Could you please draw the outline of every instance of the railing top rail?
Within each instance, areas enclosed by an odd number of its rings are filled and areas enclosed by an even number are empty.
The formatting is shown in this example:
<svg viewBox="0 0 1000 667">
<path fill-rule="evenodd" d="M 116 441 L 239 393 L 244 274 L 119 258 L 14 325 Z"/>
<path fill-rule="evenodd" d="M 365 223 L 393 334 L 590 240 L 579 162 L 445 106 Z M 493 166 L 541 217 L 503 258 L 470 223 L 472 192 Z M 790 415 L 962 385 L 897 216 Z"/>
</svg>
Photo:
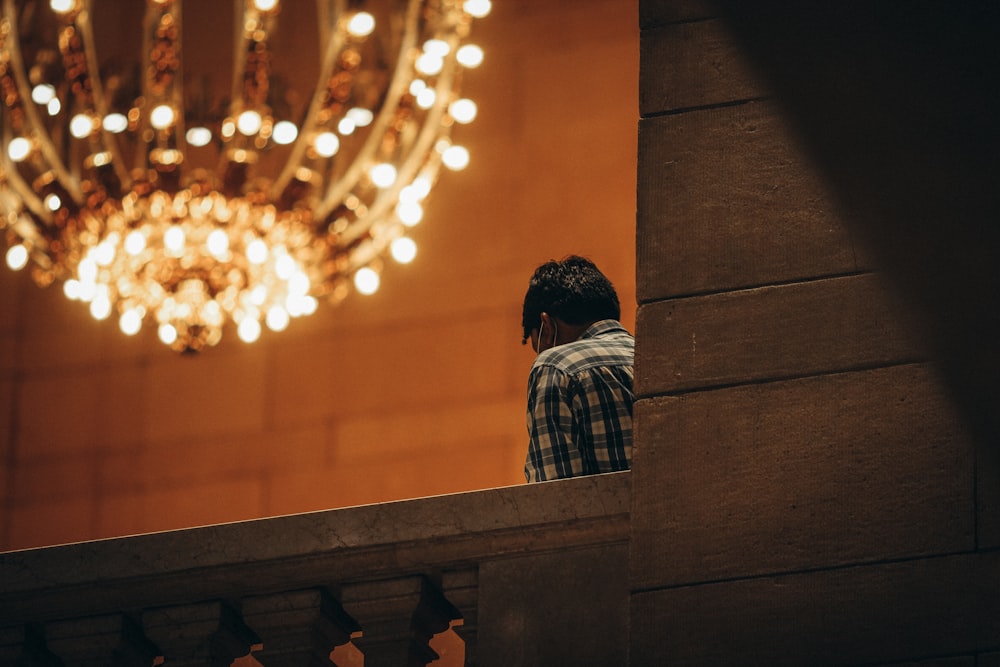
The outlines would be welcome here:
<svg viewBox="0 0 1000 667">
<path fill-rule="evenodd" d="M 31 620 L 100 613 L 196 599 L 223 598 L 364 580 L 430 570 L 445 570 L 518 554 L 567 549 L 628 540 L 630 474 L 626 472 L 516 486 L 86 542 L 12 552 L 0 553 L 0 626 Z"/>
</svg>

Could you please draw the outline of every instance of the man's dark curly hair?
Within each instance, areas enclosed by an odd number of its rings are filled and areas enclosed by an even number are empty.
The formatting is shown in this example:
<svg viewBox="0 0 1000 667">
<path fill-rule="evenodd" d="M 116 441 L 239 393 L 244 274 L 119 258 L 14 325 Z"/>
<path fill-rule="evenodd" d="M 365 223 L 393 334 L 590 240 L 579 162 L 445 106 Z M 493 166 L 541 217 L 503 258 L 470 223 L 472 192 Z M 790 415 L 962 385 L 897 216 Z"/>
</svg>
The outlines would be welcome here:
<svg viewBox="0 0 1000 667">
<path fill-rule="evenodd" d="M 531 278 L 524 301 L 522 315 L 523 343 L 529 338 L 531 330 L 538 327 L 541 313 L 545 312 L 570 324 L 584 324 L 605 319 L 620 319 L 620 304 L 615 289 L 607 277 L 601 273 L 593 262 L 581 256 L 569 256 L 560 261 L 552 260 L 538 267 Z"/>
</svg>

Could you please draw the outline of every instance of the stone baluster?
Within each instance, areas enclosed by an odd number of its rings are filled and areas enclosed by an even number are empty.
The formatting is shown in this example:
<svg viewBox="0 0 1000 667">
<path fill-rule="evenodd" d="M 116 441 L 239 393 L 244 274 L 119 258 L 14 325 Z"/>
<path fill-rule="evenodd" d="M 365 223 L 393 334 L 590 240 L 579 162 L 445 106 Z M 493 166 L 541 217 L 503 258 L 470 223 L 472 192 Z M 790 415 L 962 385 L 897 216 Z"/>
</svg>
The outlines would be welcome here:
<svg viewBox="0 0 1000 667">
<path fill-rule="evenodd" d="M 220 601 L 208 602 L 152 609 L 143 613 L 142 622 L 147 636 L 159 646 L 167 663 L 173 667 L 228 667 L 234 659 L 247 655 L 258 640 L 252 630 L 244 624 L 239 614 L 229 605 Z"/>
<path fill-rule="evenodd" d="M 448 601 L 455 605 L 461 614 L 463 620 L 462 624 L 452 627 L 456 634 L 463 640 L 465 647 L 465 656 L 464 663 L 465 667 L 476 667 L 477 661 L 478 605 L 478 568 L 473 567 L 468 569 L 442 572 L 442 589 Z"/>
<path fill-rule="evenodd" d="M 21 626 L 0 628 L 0 665 L 10 665 L 18 667 L 62 667 L 62 662 L 46 648 L 42 635 L 31 627 Z"/>
<path fill-rule="evenodd" d="M 437 587 L 425 577 L 417 575 L 386 580 L 348 584 L 343 587 L 341 601 L 345 610 L 360 623 L 362 635 L 352 641 L 363 652 L 365 667 L 423 667 L 439 657 L 428 644 L 433 635 L 448 629 L 450 621 L 460 617 L 458 610 L 446 600 Z"/>
<path fill-rule="evenodd" d="M 266 667 L 331 667 L 330 654 L 334 648 L 350 641 L 351 633 L 360 629 L 356 623 L 326 590 L 312 589 L 248 598 L 242 601 L 243 619 L 261 638 L 263 649 L 254 652 L 254 658 Z"/>
<path fill-rule="evenodd" d="M 136 622 L 122 614 L 107 615 L 46 623 L 44 630 L 46 644 L 51 651 L 60 657 L 67 667 L 151 667 L 159 654 L 158 648 L 146 638 Z"/>
</svg>

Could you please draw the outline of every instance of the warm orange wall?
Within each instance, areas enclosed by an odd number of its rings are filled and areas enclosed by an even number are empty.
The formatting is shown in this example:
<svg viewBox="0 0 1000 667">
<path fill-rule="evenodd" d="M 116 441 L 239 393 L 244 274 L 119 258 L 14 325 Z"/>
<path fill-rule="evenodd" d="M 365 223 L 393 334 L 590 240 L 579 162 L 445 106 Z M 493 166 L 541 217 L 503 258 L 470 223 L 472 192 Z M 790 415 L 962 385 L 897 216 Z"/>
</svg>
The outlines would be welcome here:
<svg viewBox="0 0 1000 667">
<path fill-rule="evenodd" d="M 473 32 L 488 55 L 485 64 L 467 78 L 465 91 L 480 104 L 478 121 L 455 136 L 472 150 L 473 162 L 464 173 L 444 175 L 414 236 L 421 250 L 414 264 L 385 270 L 381 292 L 372 297 L 353 296 L 249 347 L 230 336 L 217 348 L 196 357 L 178 356 L 157 343 L 151 331 L 129 340 L 110 322 L 94 323 L 79 304 L 68 303 L 57 289 L 39 290 L 24 276 L 0 268 L 0 549 L 26 547 L 522 483 L 525 376 L 533 354 L 519 344 L 520 303 L 529 273 L 539 263 L 571 253 L 587 254 L 603 267 L 619 288 L 627 327 L 635 328 L 634 241 L 638 48 L 636 0 L 495 0 L 493 14 Z"/>
</svg>

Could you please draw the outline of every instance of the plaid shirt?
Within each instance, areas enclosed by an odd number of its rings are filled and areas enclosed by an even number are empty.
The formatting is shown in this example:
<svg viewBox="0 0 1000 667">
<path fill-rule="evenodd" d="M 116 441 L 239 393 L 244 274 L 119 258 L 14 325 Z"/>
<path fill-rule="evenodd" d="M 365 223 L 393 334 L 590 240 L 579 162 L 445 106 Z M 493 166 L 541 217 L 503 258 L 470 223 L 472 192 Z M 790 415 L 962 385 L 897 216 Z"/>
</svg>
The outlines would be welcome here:
<svg viewBox="0 0 1000 667">
<path fill-rule="evenodd" d="M 529 444 L 525 468 L 526 479 L 530 482 L 630 469 L 631 461 L 634 339 L 617 320 L 602 320 L 590 326 L 578 340 L 548 349 L 537 356 L 529 375 L 527 421 Z"/>
</svg>

